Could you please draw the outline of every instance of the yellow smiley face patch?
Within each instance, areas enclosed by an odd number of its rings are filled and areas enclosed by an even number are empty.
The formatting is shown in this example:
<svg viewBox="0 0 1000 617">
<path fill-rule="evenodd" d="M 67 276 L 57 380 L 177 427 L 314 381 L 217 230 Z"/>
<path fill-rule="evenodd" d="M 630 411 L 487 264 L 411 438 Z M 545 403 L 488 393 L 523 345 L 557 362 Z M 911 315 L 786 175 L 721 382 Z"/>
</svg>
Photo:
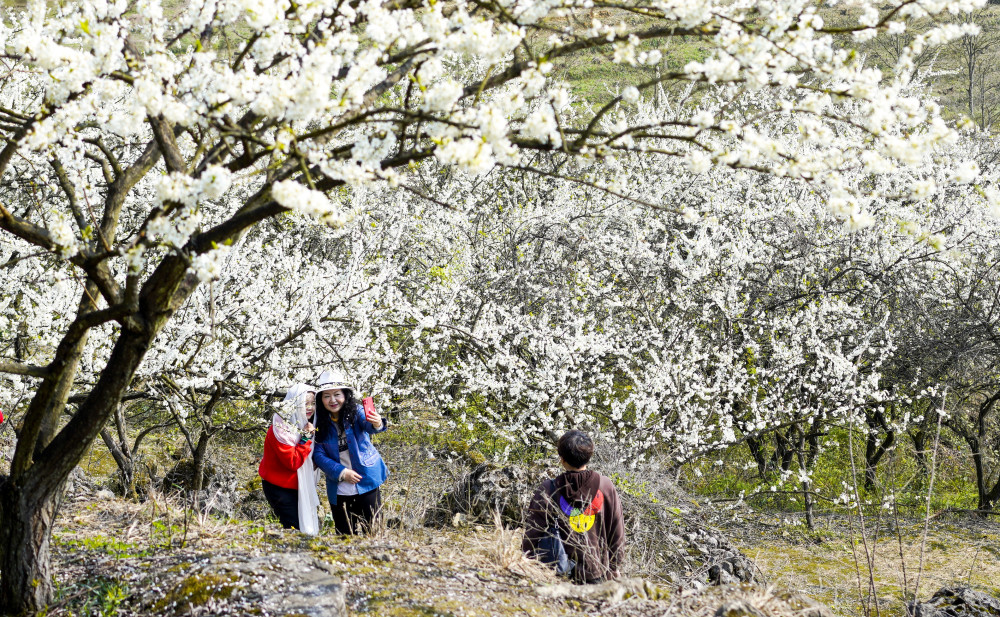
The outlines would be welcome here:
<svg viewBox="0 0 1000 617">
<path fill-rule="evenodd" d="M 604 497 L 602 492 L 598 491 L 588 506 L 582 509 L 573 507 L 565 498 L 564 496 L 560 496 L 560 507 L 562 511 L 569 519 L 570 528 L 579 533 L 587 533 L 593 526 L 596 519 L 596 514 L 600 512 L 604 502 Z"/>
</svg>

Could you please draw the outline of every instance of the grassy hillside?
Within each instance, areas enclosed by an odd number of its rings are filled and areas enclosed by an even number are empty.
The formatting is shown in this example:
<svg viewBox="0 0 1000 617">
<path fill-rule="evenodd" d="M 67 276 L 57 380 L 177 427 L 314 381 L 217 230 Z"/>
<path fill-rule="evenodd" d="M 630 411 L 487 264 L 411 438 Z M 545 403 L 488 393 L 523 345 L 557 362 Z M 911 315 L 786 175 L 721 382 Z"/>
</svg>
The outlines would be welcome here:
<svg viewBox="0 0 1000 617">
<path fill-rule="evenodd" d="M 741 601 L 758 609 L 748 614 L 783 617 L 819 601 L 843 616 L 882 614 L 901 614 L 905 586 L 912 591 L 922 558 L 919 598 L 925 599 L 942 585 L 961 583 L 1000 595 L 999 534 L 994 527 L 978 519 L 934 517 L 925 542 L 922 519 L 867 518 L 863 535 L 860 519 L 834 515 L 822 516 L 816 531 L 805 530 L 799 514 L 778 509 L 718 508 L 699 501 L 692 506 L 727 533 L 756 564 L 768 587 L 746 586 L 681 591 L 670 580 L 653 576 L 591 591 L 563 585 L 551 572 L 520 554 L 521 530 L 460 522 L 442 529 L 423 526 L 420 521 L 446 488 L 472 463 L 463 456 L 429 458 L 426 445 L 397 442 L 381 444 L 394 473 L 386 487 L 386 522 L 369 538 L 337 538 L 328 527 L 317 539 L 280 529 L 273 517 L 243 520 L 197 515 L 178 497 L 151 491 L 141 503 L 93 495 L 68 498 L 52 540 L 60 595 L 48 615 L 192 615 L 283 614 L 274 603 L 308 590 L 313 576 L 330 577 L 340 584 L 349 614 L 388 617 L 547 615 L 570 617 L 598 614 L 622 617 L 713 615 L 725 605 Z M 637 493 L 633 479 L 650 477 L 640 469 L 633 478 L 619 478 L 621 489 L 654 501 L 661 488 L 646 481 Z M 872 556 L 875 595 L 869 591 L 868 555 Z M 627 570 L 645 569 L 644 564 L 630 563 Z M 241 472 L 249 479 L 254 470 L 246 465 Z M 829 614 L 813 607 L 816 617 Z"/>
</svg>

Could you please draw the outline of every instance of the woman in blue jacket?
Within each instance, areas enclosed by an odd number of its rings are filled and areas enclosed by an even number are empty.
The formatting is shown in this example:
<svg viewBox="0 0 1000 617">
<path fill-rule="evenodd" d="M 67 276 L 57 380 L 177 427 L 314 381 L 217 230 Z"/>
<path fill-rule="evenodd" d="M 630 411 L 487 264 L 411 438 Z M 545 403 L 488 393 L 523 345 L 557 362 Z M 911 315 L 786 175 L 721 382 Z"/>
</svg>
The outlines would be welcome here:
<svg viewBox="0 0 1000 617">
<path fill-rule="evenodd" d="M 324 370 L 316 385 L 317 394 L 316 433 L 313 455 L 313 463 L 326 474 L 328 496 L 336 529 L 339 534 L 355 534 L 370 530 L 381 507 L 380 487 L 388 477 L 388 470 L 381 456 L 370 441 L 370 436 L 388 428 L 385 421 L 373 408 L 367 416 L 355 398 L 354 390 L 339 373 Z"/>
</svg>

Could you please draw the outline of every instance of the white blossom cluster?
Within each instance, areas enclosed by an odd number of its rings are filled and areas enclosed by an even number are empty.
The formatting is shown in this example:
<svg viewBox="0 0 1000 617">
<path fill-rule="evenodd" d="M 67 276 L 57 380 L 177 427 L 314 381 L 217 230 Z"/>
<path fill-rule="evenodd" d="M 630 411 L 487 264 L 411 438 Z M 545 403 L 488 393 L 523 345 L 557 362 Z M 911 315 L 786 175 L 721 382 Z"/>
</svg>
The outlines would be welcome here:
<svg viewBox="0 0 1000 617">
<path fill-rule="evenodd" d="M 948 308 L 954 287 L 994 253 L 992 213 L 1000 212 L 996 173 L 978 136 L 955 131 L 923 89 L 912 58 L 976 30 L 968 24 L 943 24 L 914 38 L 893 68 L 877 70 L 825 25 L 815 3 L 796 0 L 749 2 L 682 0 L 631 4 L 642 23 L 601 23 L 596 1 L 518 0 L 488 8 L 461 0 L 422 3 L 222 0 L 67 3 L 59 6 L 37 0 L 0 21 L 8 74 L 0 90 L 0 205 L 0 273 L 0 353 L 5 361 L 46 366 L 89 292 L 97 310 L 114 304 L 134 312 L 163 285 L 193 291 L 171 310 L 133 381 L 139 389 L 166 375 L 183 388 L 231 382 L 261 395 L 333 363 L 343 363 L 367 389 L 397 399 L 416 397 L 447 413 L 450 421 L 529 443 L 570 424 L 600 429 L 637 452 L 668 446 L 682 459 L 804 417 L 842 422 L 903 395 L 879 372 L 900 350 L 905 322 L 884 301 L 902 281 L 926 281 L 925 302 Z M 590 108 L 564 80 L 566 59 L 595 48 L 614 62 L 647 69 L 660 79 L 622 86 L 605 108 Z M 959 19 L 983 2 L 858 2 L 857 38 L 899 34 L 910 19 L 948 14 Z M 97 381 L 127 320 L 122 317 L 94 327 L 74 381 L 82 391 Z M 709 50 L 703 59 L 669 71 L 670 36 L 697 36 Z M 2 376 L 0 406 L 22 409 L 36 378 Z M 178 259 L 200 286 L 160 274 Z"/>
</svg>

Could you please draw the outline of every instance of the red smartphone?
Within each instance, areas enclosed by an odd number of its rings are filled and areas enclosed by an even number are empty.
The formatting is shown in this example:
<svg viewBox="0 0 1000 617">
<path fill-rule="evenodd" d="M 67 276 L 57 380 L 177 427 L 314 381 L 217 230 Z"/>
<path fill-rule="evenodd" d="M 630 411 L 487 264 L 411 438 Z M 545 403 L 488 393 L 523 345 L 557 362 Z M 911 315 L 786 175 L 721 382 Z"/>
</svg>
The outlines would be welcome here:
<svg viewBox="0 0 1000 617">
<path fill-rule="evenodd" d="M 362 399 L 362 403 L 366 418 L 371 421 L 375 412 L 375 406 L 374 401 L 372 397 L 366 397 Z"/>
</svg>

